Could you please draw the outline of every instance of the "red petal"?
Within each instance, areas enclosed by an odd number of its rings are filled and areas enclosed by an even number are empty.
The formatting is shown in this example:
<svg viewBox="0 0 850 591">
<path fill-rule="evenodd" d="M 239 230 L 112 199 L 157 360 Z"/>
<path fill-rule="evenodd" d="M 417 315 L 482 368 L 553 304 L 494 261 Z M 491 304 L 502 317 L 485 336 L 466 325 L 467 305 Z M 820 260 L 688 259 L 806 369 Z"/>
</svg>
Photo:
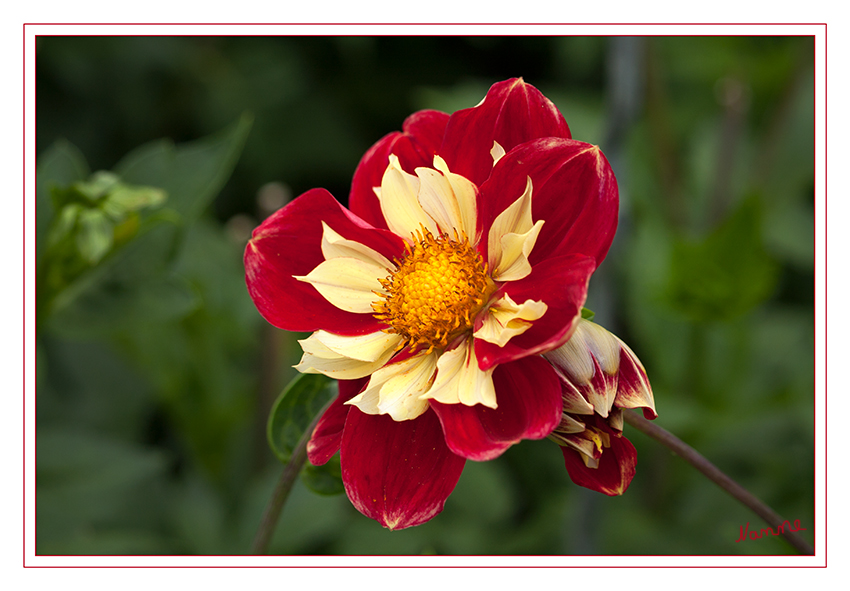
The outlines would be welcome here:
<svg viewBox="0 0 850 591">
<path fill-rule="evenodd" d="M 485 240 L 492 221 L 524 192 L 528 176 L 532 179 L 532 219 L 545 221 L 530 257 L 532 263 L 553 256 L 572 254 L 583 254 L 595 258 L 598 267 L 606 255 L 616 230 L 618 210 L 618 192 L 616 180 L 607 161 L 596 146 L 572 140 L 549 138 L 523 144 L 504 156 L 495 166 L 489 180 L 479 188 L 479 219 Z"/>
<path fill-rule="evenodd" d="M 585 399 L 593 405 L 595 412 L 606 419 L 614 406 L 614 399 L 617 395 L 618 381 L 619 373 L 609 374 L 604 371 L 600 365 L 597 357 L 591 348 L 591 356 L 594 372 L 588 384 L 575 384 Z"/>
<path fill-rule="evenodd" d="M 360 512 L 390 529 L 401 529 L 421 524 L 429 520 L 441 511 L 447 498 L 454 488 L 464 467 L 465 460 L 451 452 L 446 445 L 435 413 L 427 412 L 413 420 L 396 422 L 387 415 L 368 415 L 355 408 L 349 412 L 344 429 L 340 456 L 343 482 L 349 499 Z"/>
<path fill-rule="evenodd" d="M 446 161 L 451 171 L 464 176 L 479 186 L 488 178 L 493 167 L 493 159 L 490 152 L 495 140 L 508 152 L 518 145 L 535 139 L 549 137 L 571 138 L 570 130 L 563 116 L 553 104 L 533 86 L 525 83 L 520 77 L 493 84 L 483 102 L 477 106 L 455 112 L 449 120 L 440 154 Z"/>
<path fill-rule="evenodd" d="M 623 348 L 620 353 L 619 385 L 614 404 L 621 408 L 642 408 L 644 417 L 649 420 L 654 420 L 658 416 L 654 406 L 654 399 L 648 378 L 643 367 Z"/>
<path fill-rule="evenodd" d="M 471 407 L 461 404 L 443 404 L 432 401 L 432 407 L 440 419 L 448 446 L 455 453 L 468 459 L 479 461 L 492 459 L 502 454 L 507 448 L 523 439 L 541 439 L 549 435 L 560 422 L 562 411 L 562 403 L 559 383 L 554 371 L 546 361 L 539 357 L 531 357 L 514 363 L 498 366 L 493 375 L 498 408 L 492 409 L 479 404 Z"/>
<path fill-rule="evenodd" d="M 586 299 L 588 281 L 595 268 L 595 261 L 585 256 L 574 255 L 549 259 L 533 266 L 531 274 L 519 281 L 505 283 L 502 289 L 518 304 L 528 299 L 541 300 L 548 305 L 547 310 L 526 332 L 514 337 L 503 347 L 479 339 L 475 340 L 475 352 L 481 369 L 487 369 L 495 365 L 546 352 L 560 346 L 567 341 L 580 317 L 581 308 Z"/>
<path fill-rule="evenodd" d="M 565 465 L 570 477 L 575 484 L 612 496 L 618 496 L 625 492 L 634 476 L 637 459 L 636 450 L 627 438 L 615 434 L 613 430 L 606 429 L 610 436 L 610 447 L 603 450 L 597 468 L 588 468 L 584 463 L 579 452 L 569 447 L 564 446 L 560 447 L 565 460 Z"/>
<path fill-rule="evenodd" d="M 307 445 L 308 460 L 314 465 L 321 465 L 326 463 L 340 448 L 345 421 L 350 408 L 343 403 L 360 392 L 368 381 L 368 377 L 356 380 L 338 380 L 339 395 L 319 420 Z"/>
<path fill-rule="evenodd" d="M 376 229 L 345 209 L 325 189 L 312 189 L 270 216 L 256 229 L 246 248 L 244 259 L 248 291 L 262 316 L 273 325 L 286 330 L 307 332 L 322 329 L 341 335 L 365 334 L 379 330 L 384 326 L 370 314 L 355 314 L 338 309 L 317 292 L 312 285 L 294 279 L 293 275 L 306 275 L 324 260 L 321 250 L 322 220 L 343 237 L 369 246 L 391 260 L 403 254 L 403 241 L 389 231 Z"/>
<path fill-rule="evenodd" d="M 444 132 L 449 116 L 439 111 L 425 110 L 410 115 L 403 123 L 403 132 L 394 132 L 387 135 L 371 147 L 362 158 L 354 174 L 349 201 L 349 206 L 352 211 L 376 227 L 387 228 L 378 200 L 373 191 L 373 187 L 379 186 L 389 163 L 388 156 L 393 153 L 397 156 L 403 169 L 413 175 L 415 167 L 433 167 L 433 158 L 442 142 Z"/>
</svg>

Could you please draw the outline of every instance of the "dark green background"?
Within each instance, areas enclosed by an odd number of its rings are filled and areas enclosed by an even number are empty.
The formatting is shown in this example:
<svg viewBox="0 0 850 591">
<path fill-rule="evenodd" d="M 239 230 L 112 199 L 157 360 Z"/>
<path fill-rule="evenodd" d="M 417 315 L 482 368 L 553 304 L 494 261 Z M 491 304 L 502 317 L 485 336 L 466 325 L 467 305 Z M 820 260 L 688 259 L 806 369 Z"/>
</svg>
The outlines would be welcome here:
<svg viewBox="0 0 850 591">
<path fill-rule="evenodd" d="M 813 540 L 813 238 L 813 39 L 805 37 L 40 37 L 37 41 L 37 149 L 43 155 L 61 138 L 78 148 L 92 170 L 111 169 L 135 147 L 164 136 L 181 144 L 220 131 L 249 110 L 255 121 L 232 175 L 210 206 L 182 234 L 161 273 L 178 289 L 166 297 L 133 297 L 135 287 L 102 292 L 92 329 L 50 317 L 39 325 L 37 395 L 37 552 L 52 554 L 239 554 L 247 551 L 280 468 L 265 441 L 264 423 L 273 400 L 290 378 L 299 354 L 296 337 L 271 328 L 259 317 L 245 289 L 241 257 L 249 232 L 267 212 L 268 195 L 292 195 L 323 186 L 345 203 L 352 173 L 365 150 L 417 108 L 451 111 L 477 104 L 493 82 L 520 75 L 560 107 L 577 139 L 600 145 L 618 177 L 621 199 L 620 229 L 608 258 L 591 281 L 589 305 L 599 322 L 623 338 L 642 359 L 654 388 L 660 424 L 684 439 L 789 520 L 799 519 Z M 761 527 L 761 521 L 669 452 L 627 426 L 626 433 L 639 450 L 638 472 L 627 494 L 612 499 L 571 484 L 556 446 L 548 441 L 523 442 L 493 462 L 470 463 L 441 515 L 422 527 L 391 533 L 356 512 L 344 496 L 318 496 L 297 484 L 270 548 L 275 553 L 644 554 L 774 554 L 794 551 L 778 537 L 737 543 L 740 526 Z"/>
</svg>

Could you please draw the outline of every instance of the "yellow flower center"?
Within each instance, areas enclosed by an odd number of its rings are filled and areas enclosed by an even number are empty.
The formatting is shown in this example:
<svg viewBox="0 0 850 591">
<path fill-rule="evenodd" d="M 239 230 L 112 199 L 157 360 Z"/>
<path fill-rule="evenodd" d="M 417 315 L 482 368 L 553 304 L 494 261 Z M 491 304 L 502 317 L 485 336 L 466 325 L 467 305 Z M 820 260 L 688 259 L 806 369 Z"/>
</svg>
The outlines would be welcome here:
<svg viewBox="0 0 850 591">
<path fill-rule="evenodd" d="M 384 331 L 402 335 L 412 350 L 428 347 L 428 351 L 445 348 L 454 337 L 472 328 L 475 316 L 485 304 L 496 287 L 487 274 L 487 266 L 480 255 L 464 236 L 451 239 L 446 233 L 434 239 L 432 233 L 424 229 L 414 235 L 414 243 L 406 245 L 406 253 L 401 261 L 396 260 L 397 270 L 381 282 L 386 293 L 377 294 L 382 298 L 373 304 L 375 316 L 390 326 Z"/>
</svg>

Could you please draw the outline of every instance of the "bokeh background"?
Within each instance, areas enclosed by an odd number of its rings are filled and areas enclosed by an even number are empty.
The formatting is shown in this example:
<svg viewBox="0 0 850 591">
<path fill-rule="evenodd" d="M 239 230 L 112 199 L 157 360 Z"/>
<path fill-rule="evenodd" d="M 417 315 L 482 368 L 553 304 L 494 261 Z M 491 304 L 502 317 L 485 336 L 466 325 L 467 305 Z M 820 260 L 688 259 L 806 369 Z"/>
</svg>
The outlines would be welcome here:
<svg viewBox="0 0 850 591">
<path fill-rule="evenodd" d="M 799 519 L 810 543 L 814 535 L 813 467 L 814 133 L 813 38 L 801 37 L 47 37 L 37 39 L 38 261 L 37 424 L 37 553 L 42 554 L 241 554 L 247 552 L 282 466 L 268 449 L 264 427 L 273 400 L 293 376 L 300 337 L 267 326 L 246 293 L 241 257 L 251 230 L 264 216 L 310 187 L 325 187 L 345 203 L 352 174 L 364 150 L 419 108 L 453 111 L 477 104 L 495 81 L 518 76 L 539 88 L 565 114 L 574 138 L 600 145 L 618 177 L 621 199 L 620 228 L 609 256 L 591 281 L 588 305 L 600 323 L 627 341 L 645 364 L 655 393 L 660 425 L 680 436 L 789 520 Z M 638 449 L 638 472 L 626 495 L 612 499 L 571 484 L 557 446 L 547 441 L 522 442 L 491 463 L 470 463 L 441 515 L 421 527 L 390 533 L 355 511 L 344 495 L 321 496 L 297 483 L 271 543 L 271 552 L 291 554 L 783 554 L 794 550 L 778 537 L 736 543 L 742 526 L 762 527 L 760 520 L 664 448 L 627 426 L 626 433 Z M 138 192 L 107 225 L 96 214 L 70 225 L 63 211 L 71 201 L 91 206 L 68 186 L 110 169 L 128 184 L 165 187 L 173 216 L 158 211 L 155 193 Z"/>
</svg>

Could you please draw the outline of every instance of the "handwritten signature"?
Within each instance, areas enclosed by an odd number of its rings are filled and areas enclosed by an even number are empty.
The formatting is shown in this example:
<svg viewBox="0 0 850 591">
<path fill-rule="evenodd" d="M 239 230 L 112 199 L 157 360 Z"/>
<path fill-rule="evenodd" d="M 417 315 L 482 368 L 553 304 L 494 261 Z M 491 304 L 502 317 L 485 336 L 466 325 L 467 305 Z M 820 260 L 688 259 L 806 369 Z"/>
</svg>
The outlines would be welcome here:
<svg viewBox="0 0 850 591">
<path fill-rule="evenodd" d="M 789 532 L 805 531 L 807 528 L 802 527 L 799 519 L 794 521 L 794 528 L 791 528 L 791 523 L 787 520 L 778 526 L 775 531 L 771 527 L 763 528 L 759 531 L 749 531 L 749 522 L 747 522 L 746 526 L 740 526 L 740 536 L 736 543 L 740 542 L 747 539 L 760 539 L 764 536 L 769 534 L 775 536 L 785 533 L 787 524 Z"/>
</svg>

